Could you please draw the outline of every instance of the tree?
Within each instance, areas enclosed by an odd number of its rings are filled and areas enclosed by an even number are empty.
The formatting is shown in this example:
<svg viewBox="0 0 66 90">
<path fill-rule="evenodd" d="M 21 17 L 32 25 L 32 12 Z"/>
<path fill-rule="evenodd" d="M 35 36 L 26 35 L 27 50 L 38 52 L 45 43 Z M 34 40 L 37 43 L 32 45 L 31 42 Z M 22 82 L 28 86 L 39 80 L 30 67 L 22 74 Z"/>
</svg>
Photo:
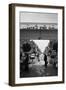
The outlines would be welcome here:
<svg viewBox="0 0 66 90">
<path fill-rule="evenodd" d="M 57 53 L 58 50 L 58 43 L 56 41 L 53 46 L 53 50 L 56 50 Z"/>
<path fill-rule="evenodd" d="M 25 67 L 25 71 L 28 71 L 29 69 L 28 64 L 29 58 L 29 54 L 26 52 L 28 52 L 32 49 L 31 48 L 30 44 L 26 42 L 27 43 L 23 44 L 23 48 L 22 46 L 23 50 L 24 53 L 25 51 L 25 58 L 26 56 L 24 63 Z"/>
<path fill-rule="evenodd" d="M 24 52 L 29 52 L 31 49 L 31 47 L 29 43 L 27 43 L 23 44 L 23 48 L 22 46 Z"/>
</svg>

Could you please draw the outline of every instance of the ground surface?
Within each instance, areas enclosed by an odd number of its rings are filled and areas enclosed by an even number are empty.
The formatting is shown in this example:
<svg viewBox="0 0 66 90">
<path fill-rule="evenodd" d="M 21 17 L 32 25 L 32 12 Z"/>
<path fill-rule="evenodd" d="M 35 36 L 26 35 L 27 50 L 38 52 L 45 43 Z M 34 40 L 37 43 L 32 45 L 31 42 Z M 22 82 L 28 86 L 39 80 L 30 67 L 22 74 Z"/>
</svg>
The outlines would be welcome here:
<svg viewBox="0 0 66 90">
<path fill-rule="evenodd" d="M 21 71 L 21 73 L 20 77 L 37 77 L 50 76 L 56 76 L 57 74 L 57 69 L 55 67 L 54 68 L 52 64 L 48 64 L 46 69 L 46 66 L 45 68 L 44 61 L 42 61 L 42 60 L 38 62 L 37 60 L 34 60 L 33 63 L 29 64 L 29 70 L 27 71 Z"/>
</svg>

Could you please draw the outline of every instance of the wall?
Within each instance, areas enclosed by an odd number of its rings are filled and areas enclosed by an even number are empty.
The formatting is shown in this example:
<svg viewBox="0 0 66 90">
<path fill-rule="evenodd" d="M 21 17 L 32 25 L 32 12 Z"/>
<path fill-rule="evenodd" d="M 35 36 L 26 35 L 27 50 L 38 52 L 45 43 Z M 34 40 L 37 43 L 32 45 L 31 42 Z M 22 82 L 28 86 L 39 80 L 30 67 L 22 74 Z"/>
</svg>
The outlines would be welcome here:
<svg viewBox="0 0 66 90">
<path fill-rule="evenodd" d="M 35 4 L 39 4 L 48 5 L 46 4 L 51 5 L 64 5 L 66 8 L 65 2 L 66 0 L 0 0 L 0 90 L 65 90 L 66 86 L 66 83 L 64 84 L 47 85 L 33 86 L 19 87 L 12 87 L 8 86 L 8 53 L 9 55 L 8 49 L 9 51 L 8 46 L 8 42 L 9 38 L 8 33 L 9 32 L 8 29 L 8 4 L 11 3 L 15 2 L 18 3 L 18 2 L 21 3 L 28 3 Z M 65 63 L 66 65 L 66 62 Z M 66 66 L 65 67 L 66 69 Z"/>
<path fill-rule="evenodd" d="M 57 35 L 58 31 L 57 33 L 57 30 L 21 30 L 20 33 L 20 39 L 39 39 L 40 38 L 46 40 L 57 39 L 58 36 Z"/>
</svg>

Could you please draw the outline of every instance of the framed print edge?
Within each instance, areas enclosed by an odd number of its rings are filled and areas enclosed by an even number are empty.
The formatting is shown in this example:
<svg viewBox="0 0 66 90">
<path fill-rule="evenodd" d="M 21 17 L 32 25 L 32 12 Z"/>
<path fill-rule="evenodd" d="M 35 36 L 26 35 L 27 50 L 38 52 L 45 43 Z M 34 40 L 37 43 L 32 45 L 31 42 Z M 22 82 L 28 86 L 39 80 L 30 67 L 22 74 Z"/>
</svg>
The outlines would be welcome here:
<svg viewBox="0 0 66 90">
<path fill-rule="evenodd" d="M 9 4 L 9 85 L 12 86 L 23 86 L 28 85 L 26 86 L 33 85 L 38 85 L 51 84 L 57 84 L 64 83 L 64 7 L 62 6 L 54 6 L 44 5 L 40 5 L 26 4 Z M 62 81 L 56 81 L 48 82 L 44 82 L 30 83 L 24 83 L 16 84 L 15 81 L 15 7 L 30 7 L 37 8 L 35 7 L 40 8 L 49 8 L 53 9 L 51 8 L 60 9 L 62 10 L 62 50 L 63 48 L 62 53 L 62 60 L 63 58 L 62 67 Z"/>
<path fill-rule="evenodd" d="M 13 5 L 9 5 L 9 85 L 14 86 L 15 84 L 15 65 L 14 67 L 15 63 L 15 7 Z"/>
<path fill-rule="evenodd" d="M 64 62 L 65 58 L 65 53 L 64 55 L 65 49 L 64 51 L 65 45 L 65 40 L 64 35 L 65 37 L 64 29 L 65 25 L 64 24 L 65 12 L 64 13 L 65 10 L 63 6 L 63 10 L 62 15 L 63 13 L 62 18 L 62 27 L 63 25 L 62 30 L 63 30 L 62 33 L 62 37 L 63 41 L 62 39 L 63 43 L 62 42 L 63 46 L 62 44 L 63 52 L 62 51 L 63 54 L 63 65 L 62 70 L 63 68 L 63 74 L 62 72 L 63 76 L 62 74 L 63 81 L 62 81 L 64 84 L 65 80 L 64 82 L 65 76 L 65 60 Z"/>
</svg>

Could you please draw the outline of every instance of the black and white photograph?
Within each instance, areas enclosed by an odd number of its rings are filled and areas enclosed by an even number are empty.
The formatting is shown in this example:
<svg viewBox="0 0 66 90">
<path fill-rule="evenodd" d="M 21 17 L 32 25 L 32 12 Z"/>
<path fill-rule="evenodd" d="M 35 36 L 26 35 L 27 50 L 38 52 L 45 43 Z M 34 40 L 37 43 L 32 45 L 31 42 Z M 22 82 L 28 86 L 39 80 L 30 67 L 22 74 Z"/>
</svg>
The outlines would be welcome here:
<svg viewBox="0 0 66 90">
<path fill-rule="evenodd" d="M 58 74 L 58 14 L 56 13 L 43 13 L 37 12 L 39 13 L 35 12 L 20 12 L 19 14 L 19 18 L 20 34 L 20 78 L 35 77 L 40 77 L 57 76 Z"/>
<path fill-rule="evenodd" d="M 49 84 L 62 83 L 64 82 L 64 7 L 60 6 L 51 6 L 41 5 L 23 4 L 11 4 L 9 8 L 10 8 L 9 17 L 9 26 L 10 24 L 9 33 L 10 37 L 9 38 L 9 73 L 9 84 L 13 86 L 29 85 Z"/>
</svg>

